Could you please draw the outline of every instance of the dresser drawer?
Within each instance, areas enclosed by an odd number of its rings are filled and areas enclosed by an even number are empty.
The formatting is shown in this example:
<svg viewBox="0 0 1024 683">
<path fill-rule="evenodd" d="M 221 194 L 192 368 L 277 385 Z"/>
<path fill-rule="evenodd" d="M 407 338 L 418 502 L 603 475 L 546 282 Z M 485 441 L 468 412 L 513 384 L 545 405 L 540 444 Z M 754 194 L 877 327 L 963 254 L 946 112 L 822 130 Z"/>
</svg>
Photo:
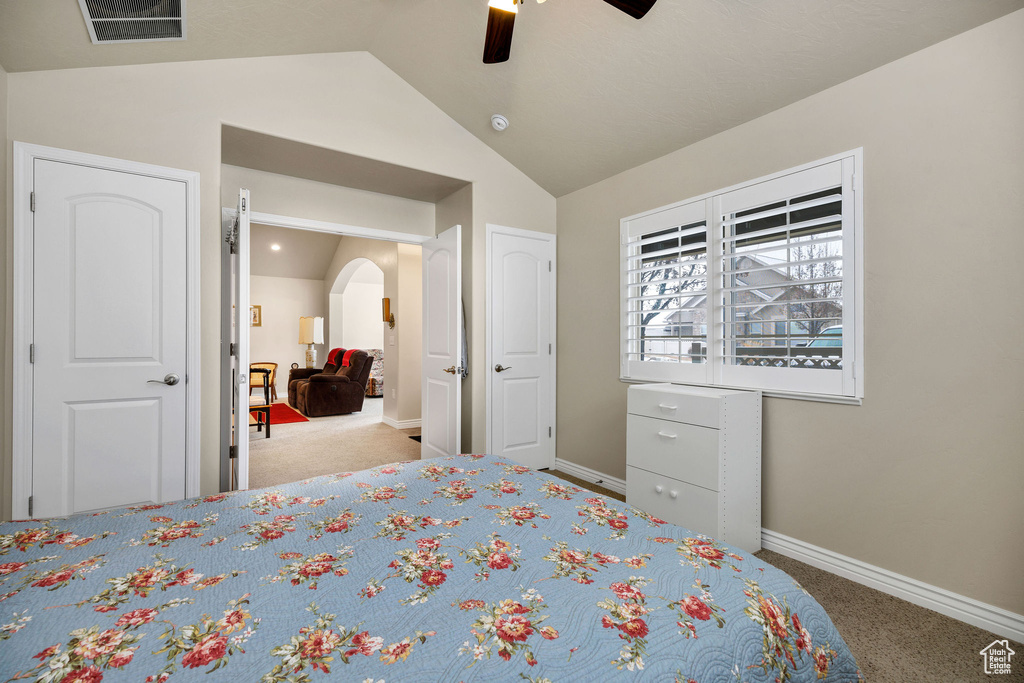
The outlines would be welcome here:
<svg viewBox="0 0 1024 683">
<path fill-rule="evenodd" d="M 719 444 L 720 432 L 714 429 L 629 414 L 627 418 L 627 464 L 716 491 L 720 490 L 719 481 Z"/>
<path fill-rule="evenodd" d="M 718 522 L 719 494 L 697 486 L 655 474 L 633 467 L 627 466 L 627 503 L 673 524 L 685 527 L 695 532 L 715 537 L 719 536 Z"/>
<path fill-rule="evenodd" d="M 719 428 L 720 391 L 691 387 L 684 389 L 662 384 L 631 387 L 627 395 L 627 413 L 714 428 Z"/>
</svg>

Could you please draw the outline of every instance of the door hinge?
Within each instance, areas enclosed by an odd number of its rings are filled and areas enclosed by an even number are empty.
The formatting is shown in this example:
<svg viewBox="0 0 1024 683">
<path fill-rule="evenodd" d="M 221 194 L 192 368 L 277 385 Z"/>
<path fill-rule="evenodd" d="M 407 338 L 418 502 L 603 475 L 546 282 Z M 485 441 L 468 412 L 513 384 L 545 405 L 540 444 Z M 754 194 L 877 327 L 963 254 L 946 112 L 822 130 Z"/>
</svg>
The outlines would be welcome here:
<svg viewBox="0 0 1024 683">
<path fill-rule="evenodd" d="M 28 515 L 31 519 L 34 513 L 34 496 L 30 495 L 28 499 Z"/>
<path fill-rule="evenodd" d="M 30 194 L 30 211 L 35 213 L 36 209 L 36 196 L 33 190 Z"/>
<path fill-rule="evenodd" d="M 552 345 L 553 344 L 549 343 L 549 355 L 553 354 L 552 353 Z"/>
<path fill-rule="evenodd" d="M 241 209 L 243 212 L 246 211 L 246 204 L 247 200 L 243 197 L 241 200 Z"/>
<path fill-rule="evenodd" d="M 232 255 L 238 253 L 238 233 L 239 227 L 238 217 L 236 216 L 233 220 L 230 228 L 226 232 L 225 237 L 225 241 L 229 246 L 229 251 Z"/>
<path fill-rule="evenodd" d="M 229 356 L 233 357 L 237 357 L 237 351 L 236 344 L 234 343 L 230 343 L 229 346 Z"/>
<path fill-rule="evenodd" d="M 31 345 L 30 343 L 29 354 L 29 361 L 30 363 L 34 363 L 35 357 L 34 347 L 34 343 L 32 343 Z"/>
<path fill-rule="evenodd" d="M 548 263 L 549 269 L 548 267 L 549 272 L 552 272 L 552 262 L 550 259 Z"/>
<path fill-rule="evenodd" d="M 850 190 L 851 192 L 855 192 L 856 186 L 856 175 L 855 173 L 850 175 Z"/>
<path fill-rule="evenodd" d="M 549 438 L 551 438 L 552 434 L 552 427 L 549 426 L 548 433 L 549 431 Z"/>
<path fill-rule="evenodd" d="M 238 449 L 237 445 L 231 445 L 229 448 L 229 459 L 237 459 L 238 455 Z"/>
</svg>

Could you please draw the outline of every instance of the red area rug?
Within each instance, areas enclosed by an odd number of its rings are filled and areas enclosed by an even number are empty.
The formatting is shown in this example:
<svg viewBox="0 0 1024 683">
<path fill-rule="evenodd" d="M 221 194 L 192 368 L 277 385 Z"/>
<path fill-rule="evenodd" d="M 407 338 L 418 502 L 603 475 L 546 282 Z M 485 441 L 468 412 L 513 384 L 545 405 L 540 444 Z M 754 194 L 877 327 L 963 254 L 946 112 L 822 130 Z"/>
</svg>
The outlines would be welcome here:
<svg viewBox="0 0 1024 683">
<path fill-rule="evenodd" d="M 303 422 L 309 421 L 308 418 L 292 408 L 287 403 L 272 403 L 270 410 L 270 425 L 273 426 L 281 424 Z"/>
</svg>

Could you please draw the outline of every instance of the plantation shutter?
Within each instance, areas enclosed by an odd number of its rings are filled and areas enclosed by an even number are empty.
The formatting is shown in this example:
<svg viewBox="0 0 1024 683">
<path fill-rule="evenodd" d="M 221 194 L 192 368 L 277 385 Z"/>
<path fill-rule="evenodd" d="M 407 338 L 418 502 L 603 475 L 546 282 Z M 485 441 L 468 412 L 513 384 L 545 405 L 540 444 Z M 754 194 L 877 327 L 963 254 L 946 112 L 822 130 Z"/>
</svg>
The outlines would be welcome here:
<svg viewBox="0 0 1024 683">
<path fill-rule="evenodd" d="M 854 190 L 860 152 L 847 154 L 621 220 L 621 377 L 626 380 L 675 382 L 772 391 L 777 393 L 857 398 L 864 394 L 856 361 L 862 358 L 858 272 L 860 199 Z"/>
<path fill-rule="evenodd" d="M 844 384 L 844 350 L 848 345 L 843 326 L 847 289 L 844 277 L 844 258 L 848 231 L 844 230 L 850 183 L 840 160 L 729 192 L 716 198 L 715 218 L 721 229 L 721 316 L 718 352 L 721 383 L 822 393 L 842 393 Z"/>
<path fill-rule="evenodd" d="M 708 239 L 706 202 L 701 201 L 671 208 L 628 221 L 623 226 L 624 275 L 623 298 L 624 325 L 623 332 L 623 374 L 628 377 L 684 381 L 708 381 L 707 363 Z"/>
</svg>

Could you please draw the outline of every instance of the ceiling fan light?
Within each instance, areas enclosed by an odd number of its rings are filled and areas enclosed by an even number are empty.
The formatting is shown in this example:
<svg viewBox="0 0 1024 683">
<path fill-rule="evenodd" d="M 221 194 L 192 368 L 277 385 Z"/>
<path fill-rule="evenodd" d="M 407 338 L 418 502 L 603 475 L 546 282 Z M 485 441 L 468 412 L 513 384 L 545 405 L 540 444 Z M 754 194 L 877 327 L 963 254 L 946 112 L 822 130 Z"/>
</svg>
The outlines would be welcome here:
<svg viewBox="0 0 1024 683">
<path fill-rule="evenodd" d="M 517 13 L 517 0 L 489 0 L 489 7 L 495 9 L 513 13 L 513 14 Z"/>
<path fill-rule="evenodd" d="M 510 54 L 514 25 L 517 14 L 513 3 L 513 10 L 509 11 L 490 6 L 488 10 L 488 16 L 483 56 L 483 62 L 488 65 L 508 61 Z M 491 4 L 501 4 L 508 0 L 490 0 Z"/>
</svg>

